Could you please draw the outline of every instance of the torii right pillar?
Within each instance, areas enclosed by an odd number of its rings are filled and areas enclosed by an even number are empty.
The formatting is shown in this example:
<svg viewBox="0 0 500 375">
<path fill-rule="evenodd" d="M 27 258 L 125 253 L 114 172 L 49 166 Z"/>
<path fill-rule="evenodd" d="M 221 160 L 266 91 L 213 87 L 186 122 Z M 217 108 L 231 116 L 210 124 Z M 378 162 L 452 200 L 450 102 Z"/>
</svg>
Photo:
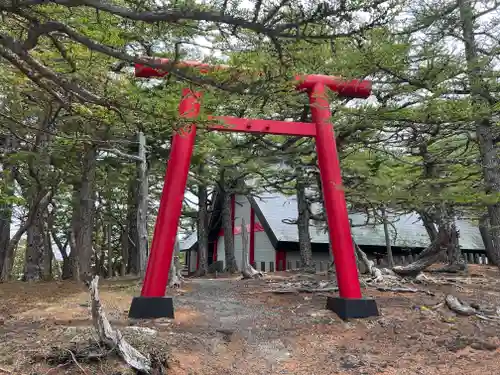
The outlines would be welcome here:
<svg viewBox="0 0 500 375">
<path fill-rule="evenodd" d="M 340 165 L 337 150 L 329 102 L 326 90 L 331 89 L 344 96 L 350 95 L 338 91 L 338 82 L 331 77 L 318 75 L 311 75 L 300 78 L 298 89 L 308 91 L 311 108 L 312 120 L 316 125 L 316 146 L 322 185 L 323 197 L 333 254 L 335 260 L 336 276 L 339 289 L 339 297 L 327 297 L 327 309 L 334 311 L 341 319 L 358 318 L 364 318 L 372 316 L 378 316 L 379 312 L 375 300 L 362 297 L 352 237 L 342 181 Z"/>
</svg>

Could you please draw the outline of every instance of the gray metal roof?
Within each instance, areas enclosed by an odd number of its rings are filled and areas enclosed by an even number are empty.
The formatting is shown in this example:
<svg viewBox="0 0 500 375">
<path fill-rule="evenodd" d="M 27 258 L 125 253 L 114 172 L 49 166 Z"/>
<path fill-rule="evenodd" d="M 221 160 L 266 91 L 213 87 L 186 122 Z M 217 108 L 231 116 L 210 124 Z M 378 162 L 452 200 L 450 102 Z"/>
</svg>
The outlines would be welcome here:
<svg viewBox="0 0 500 375">
<path fill-rule="evenodd" d="M 180 251 L 184 251 L 188 250 L 196 244 L 197 240 L 197 233 L 195 230 L 194 232 L 190 234 L 186 237 L 184 239 L 180 239 L 179 242 L 179 247 Z"/>
<path fill-rule="evenodd" d="M 276 193 L 265 193 L 254 199 L 278 241 L 298 242 L 298 230 L 296 225 L 283 223 L 283 219 L 296 220 L 298 215 L 296 198 L 286 196 Z M 393 246 L 413 248 L 426 247 L 430 244 L 429 238 L 417 212 L 390 217 L 394 224 L 389 227 Z M 356 243 L 362 246 L 385 246 L 385 238 L 382 224 L 357 227 L 366 223 L 366 214 L 354 213 L 349 215 L 353 225 L 352 234 Z M 484 246 L 478 227 L 471 222 L 466 220 L 457 220 L 456 223 L 460 233 L 459 243 L 463 250 L 484 250 Z M 323 227 L 311 221 L 310 232 L 312 243 L 328 243 L 328 236 Z M 191 248 L 197 242 L 197 235 L 195 231 L 180 242 L 180 251 L 185 251 Z"/>
<path fill-rule="evenodd" d="M 284 219 L 295 220 L 298 215 L 296 198 L 274 193 L 266 193 L 255 199 L 266 220 L 279 241 L 298 242 L 298 230 L 296 225 L 283 223 Z M 428 235 L 418 214 L 412 213 L 390 218 L 393 223 L 395 230 L 389 226 L 393 247 L 426 247 L 430 243 Z M 355 241 L 360 245 L 385 246 L 385 238 L 382 224 L 358 227 L 366 222 L 366 214 L 355 213 L 349 215 L 353 225 L 352 234 Z M 462 249 L 473 250 L 485 250 L 478 227 L 466 220 L 457 220 L 456 224 L 460 233 L 460 245 Z M 324 227 L 311 222 L 310 233 L 312 243 L 328 243 L 328 235 L 325 231 Z"/>
</svg>

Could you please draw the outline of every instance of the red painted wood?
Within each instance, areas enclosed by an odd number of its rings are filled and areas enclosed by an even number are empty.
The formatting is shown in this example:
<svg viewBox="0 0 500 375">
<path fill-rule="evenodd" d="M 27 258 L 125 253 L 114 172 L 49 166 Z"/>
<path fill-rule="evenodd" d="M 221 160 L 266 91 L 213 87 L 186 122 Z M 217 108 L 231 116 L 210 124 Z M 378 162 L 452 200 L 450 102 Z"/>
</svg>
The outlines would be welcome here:
<svg viewBox="0 0 500 375">
<path fill-rule="evenodd" d="M 336 146 L 334 131 L 331 121 L 331 114 L 325 85 L 318 82 L 309 93 L 312 118 L 317 127 L 316 147 L 323 191 L 323 197 L 329 230 L 329 235 L 332 246 L 332 250 L 335 261 L 336 273 L 340 297 L 354 299 L 361 298 L 361 292 L 353 244 L 350 229 L 350 225 L 342 181 L 341 171 Z"/>
<path fill-rule="evenodd" d="M 294 80 L 297 85 L 297 89 L 302 90 L 311 90 L 316 83 L 322 83 L 340 96 L 344 97 L 361 98 L 367 98 L 371 92 L 371 82 L 367 80 L 344 80 L 340 77 L 320 75 L 310 75 L 296 74 Z M 183 68 L 190 67 L 198 70 L 199 73 L 206 74 L 212 71 L 228 70 L 232 68 L 226 65 L 211 65 L 194 61 L 179 61 L 176 65 L 177 68 Z M 164 77 L 169 73 L 163 70 L 159 67 L 155 68 L 141 64 L 135 64 L 135 76 L 142 78 Z M 263 74 L 258 72 L 239 72 L 233 68 L 235 75 L 234 79 L 238 79 L 238 75 L 257 76 Z M 172 60 L 162 58 L 151 60 L 151 63 L 156 65 L 167 64 Z"/>
<path fill-rule="evenodd" d="M 257 223 L 254 224 L 254 232 L 263 232 L 265 231 L 261 224 L 257 222 Z M 241 226 L 235 226 L 234 229 L 233 234 L 236 235 L 241 233 Z M 224 235 L 224 231 L 223 228 L 221 228 L 218 233 L 219 236 L 223 236 Z M 250 231 L 250 226 L 248 223 L 246 226 L 248 231 Z"/>
<path fill-rule="evenodd" d="M 251 208 L 250 211 L 250 225 L 249 234 L 250 238 L 249 251 L 249 262 L 252 266 L 255 262 L 255 213 L 253 208 Z"/>
<path fill-rule="evenodd" d="M 218 249 L 218 237 L 217 237 L 214 243 L 213 248 L 213 262 L 216 262 L 217 261 Z"/>
<path fill-rule="evenodd" d="M 209 116 L 209 120 L 216 120 L 223 124 L 217 125 L 209 125 L 208 129 L 229 132 L 235 132 L 254 133 L 265 134 L 286 135 L 308 137 L 316 137 L 316 129 L 315 124 L 311 123 L 268 120 L 254 119 L 245 119 L 226 116 Z"/>
<path fill-rule="evenodd" d="M 286 253 L 284 250 L 278 249 L 275 253 L 275 267 L 276 271 L 284 271 L 286 268 Z"/>
<path fill-rule="evenodd" d="M 234 241 L 235 223 L 235 194 L 232 194 L 231 197 L 231 220 L 232 224 L 233 240 Z"/>
<path fill-rule="evenodd" d="M 367 81 L 346 81 L 336 77 L 317 75 L 296 75 L 295 80 L 297 89 L 307 91 L 309 97 L 313 123 L 315 124 L 315 133 L 309 130 L 297 130 L 298 124 L 290 123 L 271 123 L 265 120 L 237 119 L 225 118 L 225 122 L 233 122 L 234 127 L 244 125 L 244 129 L 239 129 L 234 131 L 250 131 L 262 133 L 275 131 L 288 132 L 283 134 L 300 134 L 306 136 L 315 136 L 326 211 L 329 225 L 329 232 L 335 259 L 336 271 L 340 297 L 356 299 L 361 297 L 361 293 L 351 236 L 333 128 L 326 90 L 331 89 L 341 96 L 367 98 L 371 91 L 371 83 Z M 145 297 L 161 297 L 165 292 L 173 251 L 195 137 L 196 127 L 194 123 L 174 135 L 157 221 L 141 295 Z M 179 112 L 182 117 L 193 119 L 198 118 L 200 107 L 199 99 L 202 94 L 183 88 L 183 97 L 179 106 Z M 168 74 L 136 63 L 136 77 L 159 77 Z M 200 73 L 229 68 L 225 66 L 212 66 L 191 61 L 177 63 L 178 66 L 190 66 L 196 68 Z M 286 268 L 286 252 L 279 249 L 276 253 L 276 269 Z M 234 194 L 231 198 L 232 236 L 235 232 L 234 213 L 235 199 Z M 156 67 L 160 68 L 169 60 L 160 60 Z M 251 72 L 234 72 L 238 74 L 256 74 Z M 234 76 L 235 81 L 239 76 Z"/>
<path fill-rule="evenodd" d="M 168 283 L 168 275 L 172 259 L 185 190 L 196 133 L 196 126 L 189 124 L 184 135 L 176 133 L 173 138 L 164 185 L 160 201 L 159 212 L 155 226 L 151 249 L 141 293 L 142 297 L 163 297 Z M 192 91 L 188 89 L 183 89 L 181 101 L 179 105 L 179 113 L 182 118 L 195 118 L 199 115 L 201 93 Z"/>
</svg>

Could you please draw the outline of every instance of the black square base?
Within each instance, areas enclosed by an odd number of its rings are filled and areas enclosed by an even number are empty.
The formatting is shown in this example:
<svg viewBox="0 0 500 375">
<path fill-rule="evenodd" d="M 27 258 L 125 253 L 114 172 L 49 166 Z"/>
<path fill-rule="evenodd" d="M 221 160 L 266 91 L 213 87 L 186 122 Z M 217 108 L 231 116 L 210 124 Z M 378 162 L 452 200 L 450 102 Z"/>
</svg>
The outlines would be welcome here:
<svg viewBox="0 0 500 375">
<path fill-rule="evenodd" d="M 171 297 L 144 297 L 134 297 L 130 308 L 128 317 L 134 319 L 139 319 L 174 318 L 174 310 L 173 301 Z"/>
<path fill-rule="evenodd" d="M 336 313 L 343 320 L 355 318 L 364 318 L 376 316 L 379 316 L 379 313 L 377 305 L 374 299 L 361 298 L 359 299 L 352 299 L 337 297 L 327 297 L 327 304 L 326 308 Z"/>
</svg>

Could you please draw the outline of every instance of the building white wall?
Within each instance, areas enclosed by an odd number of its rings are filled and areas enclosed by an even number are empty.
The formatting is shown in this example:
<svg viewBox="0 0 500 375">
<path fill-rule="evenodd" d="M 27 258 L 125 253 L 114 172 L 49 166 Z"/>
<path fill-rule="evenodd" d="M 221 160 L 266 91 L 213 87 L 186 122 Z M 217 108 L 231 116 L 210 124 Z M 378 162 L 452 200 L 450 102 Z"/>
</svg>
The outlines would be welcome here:
<svg viewBox="0 0 500 375">
<path fill-rule="evenodd" d="M 224 236 L 219 236 L 217 242 L 217 261 L 222 261 L 224 264 L 224 268 L 225 266 L 225 251 L 224 240 Z"/>
<path fill-rule="evenodd" d="M 235 227 L 241 227 L 242 219 L 244 220 L 245 224 L 248 228 L 250 224 L 250 219 L 251 205 L 246 196 L 237 194 L 235 197 L 235 216 Z M 241 271 L 242 265 L 243 245 L 241 232 L 234 236 L 234 242 L 235 258 L 237 266 Z M 249 251 L 250 241 L 248 241 L 248 249 Z"/>
<path fill-rule="evenodd" d="M 235 219 L 235 227 L 241 227 L 242 218 L 243 218 L 247 227 L 250 225 L 250 218 L 251 206 L 246 196 L 242 195 L 235 195 L 235 211 L 234 215 Z M 234 235 L 234 242 L 235 256 L 236 264 L 240 270 L 242 266 L 242 238 L 241 233 Z M 225 266 L 225 258 L 224 237 L 220 236 L 218 239 L 217 252 L 217 261 L 223 261 Z M 247 244 L 250 246 L 250 243 Z"/>
<path fill-rule="evenodd" d="M 195 250 L 189 250 L 190 255 L 189 264 L 189 272 L 194 272 L 196 271 L 197 259 L 197 251 Z"/>
<path fill-rule="evenodd" d="M 326 271 L 330 262 L 330 256 L 328 252 L 320 252 L 322 253 L 313 252 L 313 261 L 315 265 L 317 271 Z M 297 267 L 297 260 L 300 264 L 300 253 L 301 252 L 297 251 L 286 252 L 287 268 L 291 261 L 291 268 L 294 269 Z M 323 263 L 322 265 L 323 269 L 321 269 L 321 262 Z"/>
<path fill-rule="evenodd" d="M 250 224 L 250 216 L 251 206 L 246 196 L 237 194 L 235 197 L 235 226 L 240 226 L 242 218 L 243 218 L 247 226 L 248 225 Z"/>
<path fill-rule="evenodd" d="M 275 250 L 266 232 L 255 232 L 255 263 L 257 270 L 268 272 L 270 268 L 270 262 L 275 263 L 276 255 Z M 255 223 L 261 224 L 257 217 L 255 217 Z M 266 263 L 265 264 L 265 269 L 262 268 L 262 262 Z M 276 264 L 274 267 L 276 268 Z"/>
</svg>

